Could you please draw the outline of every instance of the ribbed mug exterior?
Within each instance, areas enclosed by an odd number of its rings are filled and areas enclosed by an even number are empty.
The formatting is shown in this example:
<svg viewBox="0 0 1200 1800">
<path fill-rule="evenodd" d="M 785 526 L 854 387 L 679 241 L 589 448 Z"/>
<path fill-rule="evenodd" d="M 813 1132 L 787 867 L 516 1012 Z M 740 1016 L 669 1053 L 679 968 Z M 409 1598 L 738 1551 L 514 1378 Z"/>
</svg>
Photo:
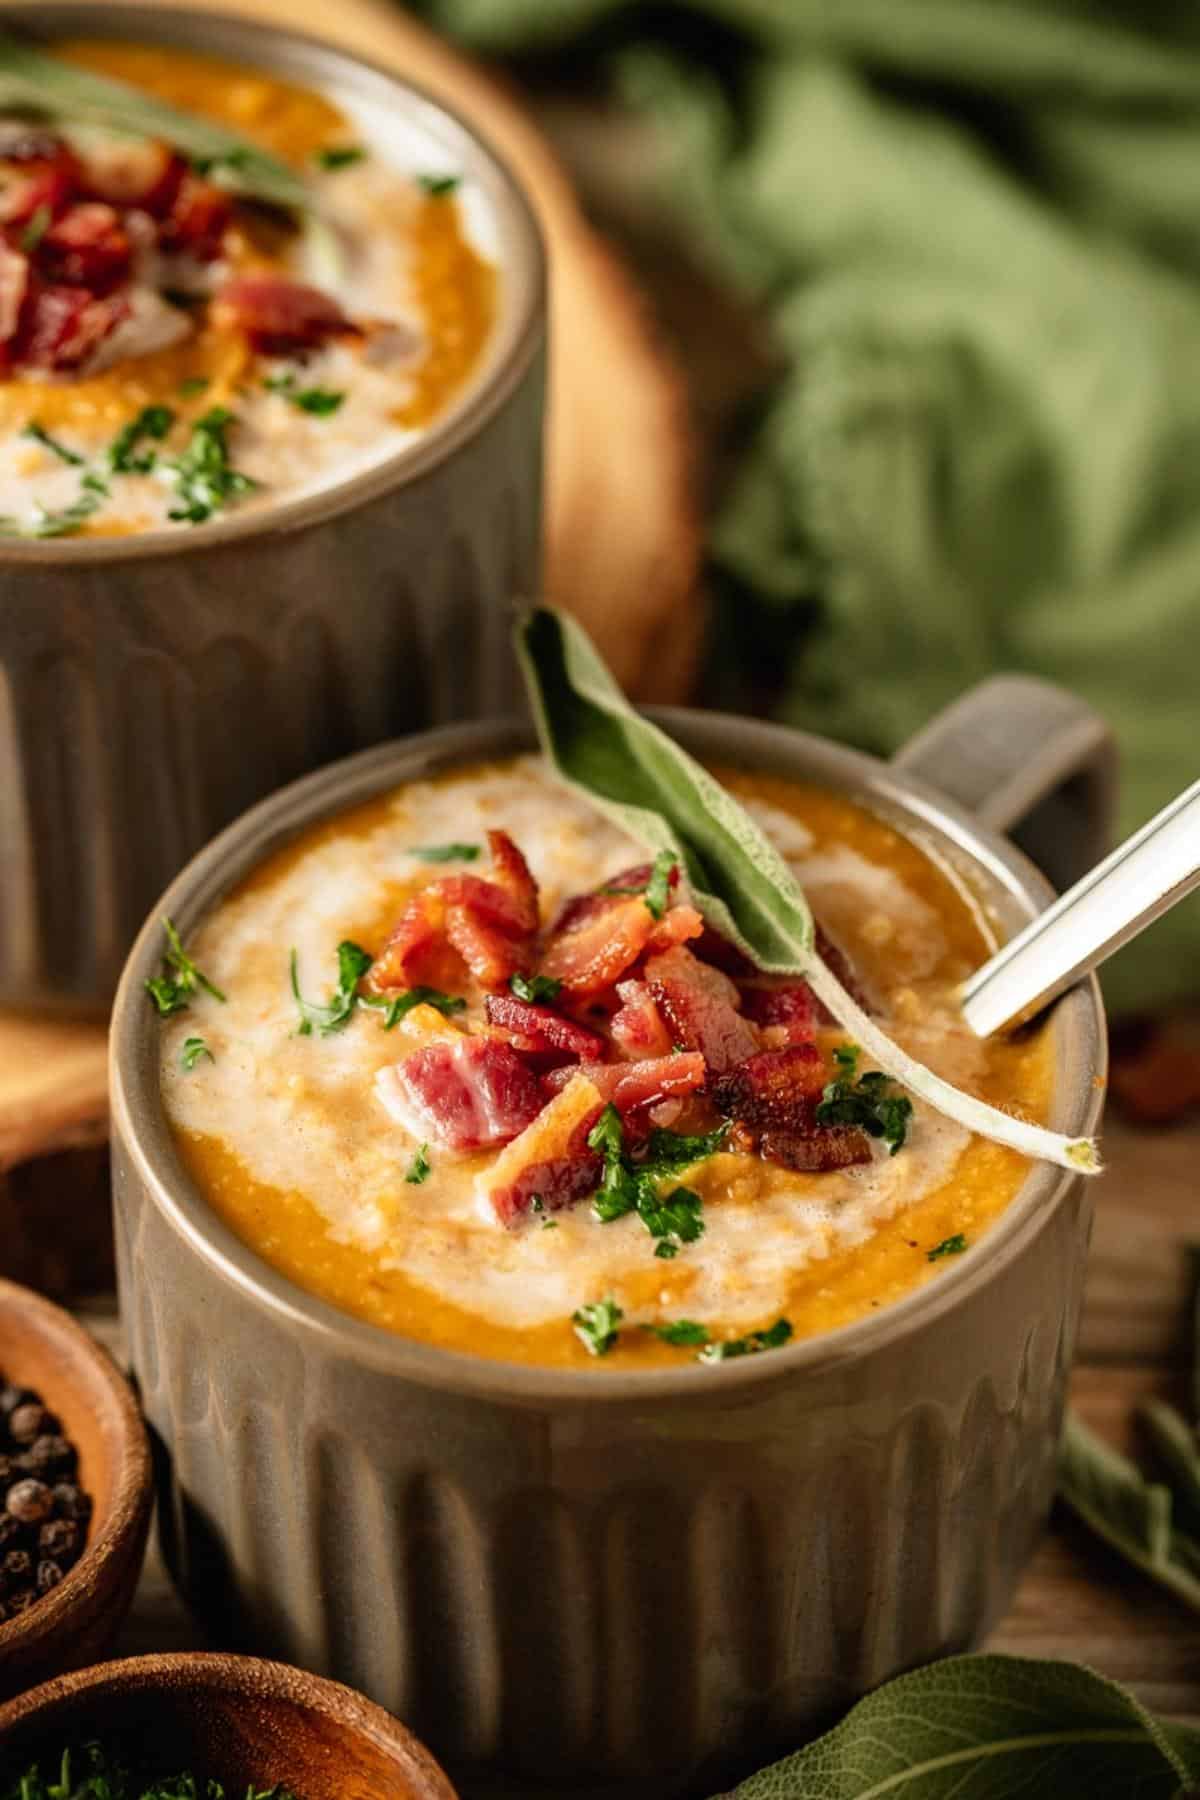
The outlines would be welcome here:
<svg viewBox="0 0 1200 1800">
<path fill-rule="evenodd" d="M 113 1047 L 115 1187 L 122 1311 L 146 1413 L 164 1453 L 160 1526 L 169 1563 L 184 1593 L 217 1635 L 340 1677 L 397 1712 L 457 1774 L 514 1773 L 582 1792 L 666 1796 L 695 1790 L 801 1739 L 844 1703 L 900 1669 L 975 1643 L 1004 1609 L 1051 1503 L 1056 1445 L 1079 1308 L 1091 1203 L 1082 1177 L 1040 1165 L 982 1249 L 909 1299 L 825 1338 L 728 1365 L 626 1375 L 512 1368 L 409 1343 L 337 1314 L 270 1271 L 213 1218 L 175 1161 L 157 1097 L 156 1031 L 137 992 L 157 940 L 148 930 L 134 950 L 118 1001 Z M 1044 899 L 1044 885 L 1015 852 L 975 837 L 966 816 L 873 760 L 780 729 L 677 713 L 669 726 L 696 754 L 840 786 L 941 841 L 960 869 L 971 859 L 1010 929 Z M 316 820 L 405 779 L 528 741 L 517 726 L 446 733 L 353 760 L 258 808 L 184 872 L 171 901 L 190 923 L 255 860 Z M 1057 1016 L 1060 1124 L 1075 1131 L 1095 1123 L 1104 1029 L 1095 984 L 1068 997 Z"/>
<path fill-rule="evenodd" d="M 43 35 L 103 34 L 203 49 L 319 84 L 325 69 L 443 127 L 448 154 L 487 181 L 503 203 L 503 277 L 521 291 L 486 376 L 406 453 L 338 487 L 190 532 L 139 538 L 0 544 L 0 843 L 0 1005 L 70 1009 L 106 1006 L 144 914 L 180 868 L 214 833 L 264 795 L 332 759 L 413 730 L 511 711 L 518 701 L 508 637 L 513 599 L 538 592 L 545 342 L 541 253 L 534 221 L 506 171 L 451 115 L 391 77 L 326 46 L 238 21 L 145 7 L 44 5 L 0 8 L 0 25 L 27 23 Z"/>
</svg>

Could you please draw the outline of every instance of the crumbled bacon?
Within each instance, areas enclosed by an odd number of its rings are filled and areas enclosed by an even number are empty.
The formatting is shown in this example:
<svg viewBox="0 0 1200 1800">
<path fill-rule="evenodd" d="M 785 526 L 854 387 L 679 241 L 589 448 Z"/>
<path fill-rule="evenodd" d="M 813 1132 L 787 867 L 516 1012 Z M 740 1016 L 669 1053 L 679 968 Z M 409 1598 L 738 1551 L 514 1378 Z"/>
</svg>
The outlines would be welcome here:
<svg viewBox="0 0 1200 1800">
<path fill-rule="evenodd" d="M 491 881 L 513 900 L 519 929 L 530 936 L 537 931 L 539 924 L 539 891 L 523 854 L 508 834 L 498 830 L 488 830 L 487 837 L 492 859 Z"/>
<path fill-rule="evenodd" d="M 456 1042 L 435 1043 L 380 1071 L 375 1081 L 382 1102 L 417 1138 L 430 1139 L 453 1151 L 464 1152 L 505 1144 L 524 1130 L 542 1110 L 543 1097 L 537 1079 L 511 1047 L 490 1037 L 464 1035 Z"/>
<path fill-rule="evenodd" d="M 819 1125 L 815 1114 L 829 1073 L 816 1044 L 799 1043 L 760 1052 L 726 1073 L 710 1087 L 710 1098 L 719 1111 L 736 1122 L 739 1148 L 756 1149 L 763 1157 L 797 1171 L 830 1170 L 868 1161 L 872 1154 L 869 1138 L 857 1128 Z"/>
<path fill-rule="evenodd" d="M 355 329 L 336 301 L 317 288 L 276 275 L 264 274 L 237 277 L 223 285 L 218 298 L 219 315 L 235 328 L 243 332 L 256 350 L 269 355 L 284 355 L 319 347 L 332 338 L 347 335 Z"/>
<path fill-rule="evenodd" d="M 79 191 L 80 168 L 77 160 L 68 147 L 59 140 L 31 136 L 26 143 L 32 154 L 17 154 L 21 146 L 5 145 L 0 153 L 0 225 L 18 232 L 29 225 L 40 215 L 52 220 L 68 207 Z"/>
<path fill-rule="evenodd" d="M 166 217 L 176 202 L 189 170 L 187 160 L 163 141 L 131 138 L 113 138 L 87 147 L 82 156 L 81 180 L 89 197 L 123 209 L 133 208 L 159 219 Z"/>
<path fill-rule="evenodd" d="M 518 1047 L 538 1052 L 556 1049 L 579 1059 L 602 1057 L 604 1053 L 604 1040 L 596 1033 L 546 1006 L 524 1002 L 509 994 L 488 994 L 485 1004 L 489 1023 L 519 1040 Z"/>
<path fill-rule="evenodd" d="M 758 1153 L 767 1160 L 797 1172 L 822 1173 L 869 1162 L 872 1157 L 871 1142 L 864 1132 L 855 1127 L 826 1126 L 814 1128 L 811 1132 L 765 1131 L 757 1143 Z"/>
<path fill-rule="evenodd" d="M 587 1146 L 586 1138 L 602 1108 L 603 1098 L 592 1082 L 575 1070 L 562 1090 L 476 1181 L 476 1194 L 481 1203 L 490 1207 L 501 1224 L 511 1228 L 532 1209 L 535 1197 L 544 1211 L 557 1211 L 595 1191 L 600 1181 L 603 1160 Z"/>
<path fill-rule="evenodd" d="M 763 1029 L 765 1043 L 769 1048 L 785 1044 L 812 1042 L 820 1015 L 818 1004 L 809 986 L 803 982 L 788 982 L 767 986 L 744 987 L 742 991 L 743 1011 Z"/>
<path fill-rule="evenodd" d="M 106 294 L 122 283 L 130 273 L 133 247 L 115 208 L 97 201 L 73 205 L 45 231 L 33 252 L 38 269 L 49 283 L 85 288 L 98 297 Z"/>
<path fill-rule="evenodd" d="M 604 1100 L 613 1104 L 619 1112 L 626 1113 L 697 1091 L 705 1082 L 707 1074 L 704 1058 L 696 1052 L 678 1054 L 635 1063 L 583 1064 L 581 1069 L 552 1071 L 544 1080 L 553 1092 L 574 1074 L 581 1073 L 593 1084 Z"/>
<path fill-rule="evenodd" d="M 670 1056 L 673 1048 L 671 1036 L 659 1012 L 653 996 L 644 982 L 632 978 L 617 983 L 617 993 L 622 1005 L 611 1018 L 609 1027 L 614 1041 L 622 1055 L 632 1060 Z"/>
<path fill-rule="evenodd" d="M 635 897 L 645 889 L 653 873 L 652 863 L 641 863 L 613 875 L 593 891 L 575 896 L 566 902 L 554 923 L 553 935 L 574 930 L 587 921 L 611 911 L 614 900 Z M 677 888 L 680 877 L 677 864 L 668 872 L 668 894 Z"/>
<path fill-rule="evenodd" d="M 677 904 L 668 908 L 661 919 L 656 922 L 647 942 L 647 953 L 654 953 L 667 950 L 675 945 L 700 938 L 705 929 L 702 915 L 692 906 L 685 904 Z"/>
<path fill-rule="evenodd" d="M 759 1037 L 754 1025 L 740 1014 L 740 996 L 732 981 L 718 970 L 700 961 L 687 947 L 677 946 L 647 961 L 645 972 L 647 984 L 675 1042 L 702 1054 L 711 1071 L 719 1073 L 745 1061 L 759 1049 Z"/>
<path fill-rule="evenodd" d="M 368 984 L 372 992 L 382 993 L 419 983 L 453 986 L 459 978 L 452 965 L 460 958 L 480 986 L 489 990 L 504 990 L 514 974 L 527 970 L 531 962 L 538 914 L 537 888 L 521 853 L 504 832 L 489 832 L 494 865 L 489 879 L 473 875 L 448 876 L 413 895 L 386 947 L 369 972 Z"/>
<path fill-rule="evenodd" d="M 641 897 L 611 898 L 602 909 L 589 912 L 552 936 L 541 961 L 541 971 L 547 976 L 560 981 L 573 994 L 596 994 L 612 986 L 642 954 L 656 924 Z"/>
<path fill-rule="evenodd" d="M 185 254 L 202 262 L 214 262 L 221 254 L 226 233 L 232 218 L 233 202 L 225 190 L 191 173 L 185 173 L 172 196 L 160 233 L 161 247 L 168 252 Z M 244 284 L 251 289 L 257 284 L 264 293 L 269 287 L 300 288 L 300 293 L 309 294 L 315 291 L 276 277 L 243 277 Z M 280 314 L 271 315 L 265 301 L 259 301 L 259 318 L 280 320 Z"/>
<path fill-rule="evenodd" d="M 6 348 L 17 332 L 29 280 L 29 266 L 26 258 L 9 247 L 0 236 L 0 345 Z"/>
<path fill-rule="evenodd" d="M 73 370 L 85 362 L 129 314 L 129 303 L 120 293 L 96 299 L 84 288 L 44 285 L 31 278 L 21 309 L 17 332 L 11 343 L 12 360 L 25 366 L 57 371 Z"/>
</svg>

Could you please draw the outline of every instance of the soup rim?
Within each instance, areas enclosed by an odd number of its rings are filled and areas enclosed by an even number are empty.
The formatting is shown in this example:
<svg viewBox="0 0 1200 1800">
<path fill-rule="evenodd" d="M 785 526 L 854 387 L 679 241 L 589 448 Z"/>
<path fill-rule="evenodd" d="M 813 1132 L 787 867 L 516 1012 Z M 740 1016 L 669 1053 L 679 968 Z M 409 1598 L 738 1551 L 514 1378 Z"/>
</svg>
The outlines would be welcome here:
<svg viewBox="0 0 1200 1800">
<path fill-rule="evenodd" d="M 1039 1162 L 981 1240 L 930 1281 L 875 1312 L 755 1358 L 645 1370 L 574 1369 L 512 1363 L 428 1344 L 356 1318 L 308 1292 L 276 1270 L 220 1220 L 183 1166 L 170 1134 L 160 1087 L 160 1021 L 147 1003 L 142 984 L 161 961 L 161 914 L 170 914 L 184 936 L 265 858 L 313 826 L 395 787 L 477 760 L 494 760 L 536 748 L 532 727 L 514 719 L 448 727 L 374 747 L 294 782 L 251 809 L 207 845 L 177 877 L 140 933 L 124 969 L 112 1016 L 110 1080 L 114 1128 L 155 1206 L 211 1268 L 284 1325 L 348 1357 L 416 1383 L 466 1393 L 545 1402 L 707 1398 L 714 1382 L 732 1389 L 850 1365 L 923 1330 L 1002 1271 L 1083 1176 Z M 1050 901 L 1052 889 L 1022 854 L 932 787 L 869 755 L 803 732 L 725 714 L 652 707 L 647 713 L 702 758 L 833 788 L 911 834 L 915 829 L 968 866 L 988 898 L 1006 907 L 1014 926 Z M 1107 1063 L 1104 1012 L 1094 975 L 1055 1004 L 1051 1027 L 1056 1037 L 1052 1124 L 1074 1136 L 1093 1133 L 1101 1112 Z"/>
<path fill-rule="evenodd" d="M 259 537 L 280 537 L 331 521 L 428 475 L 482 432 L 519 386 L 542 345 L 546 295 L 546 259 L 540 229 L 525 190 L 505 157 L 453 106 L 384 65 L 302 31 L 281 28 L 223 11 L 203 12 L 126 0 L 101 8 L 71 0 L 0 0 L 0 29 L 25 28 L 46 41 L 75 36 L 149 44 L 226 58 L 324 92 L 337 79 L 364 94 L 401 101 L 472 178 L 483 183 L 502 238 L 496 266 L 500 276 L 501 312 L 479 362 L 439 414 L 411 442 L 374 464 L 308 492 L 241 513 L 235 511 L 195 526 L 164 525 L 122 537 L 66 537 L 42 540 L 0 537 L 0 566 L 119 563 L 193 554 Z"/>
</svg>

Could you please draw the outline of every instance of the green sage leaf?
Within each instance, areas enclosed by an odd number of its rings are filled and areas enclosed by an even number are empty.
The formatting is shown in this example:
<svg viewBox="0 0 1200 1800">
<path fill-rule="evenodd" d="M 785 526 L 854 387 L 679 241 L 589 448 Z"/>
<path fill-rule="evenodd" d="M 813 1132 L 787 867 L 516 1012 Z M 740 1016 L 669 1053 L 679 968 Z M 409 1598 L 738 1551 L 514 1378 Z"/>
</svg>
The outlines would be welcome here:
<svg viewBox="0 0 1200 1800">
<path fill-rule="evenodd" d="M 1128 1691 L 1081 1665 L 996 1655 L 953 1657 L 896 1678 L 856 1705 L 833 1731 L 742 1783 L 727 1800 L 1012 1800 L 1017 1794 L 1070 1800 L 1173 1800 L 1200 1777 L 1200 1733 L 1155 1719 Z"/>
<path fill-rule="evenodd" d="M 1059 1495 L 1086 1525 L 1121 1556 L 1190 1607 L 1200 1612 L 1200 1544 L 1176 1527 L 1171 1490 L 1163 1484 L 1147 1481 L 1131 1462 L 1097 1436 L 1075 1414 L 1067 1414 L 1059 1460 Z"/>
</svg>

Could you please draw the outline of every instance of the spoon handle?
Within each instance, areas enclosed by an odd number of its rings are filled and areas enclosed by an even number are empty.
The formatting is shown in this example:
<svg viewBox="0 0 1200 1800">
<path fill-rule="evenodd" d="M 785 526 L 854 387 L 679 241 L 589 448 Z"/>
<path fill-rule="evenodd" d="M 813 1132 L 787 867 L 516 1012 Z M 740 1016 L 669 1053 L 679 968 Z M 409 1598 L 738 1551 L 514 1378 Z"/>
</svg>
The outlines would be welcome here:
<svg viewBox="0 0 1200 1800">
<path fill-rule="evenodd" d="M 965 982 L 961 996 L 964 1017 L 978 1036 L 986 1036 L 1027 1019 L 1099 964 L 1200 884 L 1200 784 L 1199 780 L 1123 843 L 983 965 Z"/>
</svg>

